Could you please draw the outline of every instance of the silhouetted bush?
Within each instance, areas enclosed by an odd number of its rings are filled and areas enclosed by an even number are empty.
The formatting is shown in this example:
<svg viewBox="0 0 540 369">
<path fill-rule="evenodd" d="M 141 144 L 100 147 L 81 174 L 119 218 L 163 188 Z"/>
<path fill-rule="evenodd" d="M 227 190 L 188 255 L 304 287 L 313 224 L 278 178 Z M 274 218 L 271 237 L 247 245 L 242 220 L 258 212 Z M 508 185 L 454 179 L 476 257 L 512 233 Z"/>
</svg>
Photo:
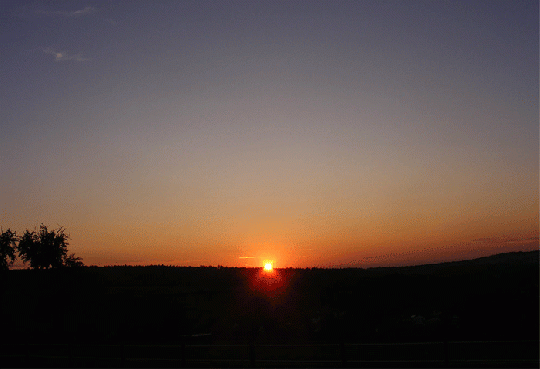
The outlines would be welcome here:
<svg viewBox="0 0 540 369">
<path fill-rule="evenodd" d="M 9 229 L 1 233 L 0 238 L 0 270 L 7 270 L 12 265 L 14 261 L 16 256 L 15 251 L 15 247 L 17 239 L 16 233 Z"/>
</svg>

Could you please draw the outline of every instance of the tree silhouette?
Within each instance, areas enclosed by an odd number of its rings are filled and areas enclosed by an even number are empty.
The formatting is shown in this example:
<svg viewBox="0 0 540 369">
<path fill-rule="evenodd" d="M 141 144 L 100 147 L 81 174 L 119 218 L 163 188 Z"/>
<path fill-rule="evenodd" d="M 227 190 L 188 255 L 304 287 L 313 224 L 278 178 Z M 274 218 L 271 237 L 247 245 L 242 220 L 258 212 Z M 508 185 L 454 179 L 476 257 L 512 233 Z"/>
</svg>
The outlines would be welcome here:
<svg viewBox="0 0 540 369">
<path fill-rule="evenodd" d="M 24 262 L 30 262 L 31 268 L 36 269 L 58 268 L 64 266 L 78 266 L 82 265 L 81 259 L 73 255 L 67 256 L 67 249 L 69 236 L 64 232 L 64 228 L 61 227 L 56 230 L 49 231 L 46 226 L 42 224 L 38 232 L 27 230 L 20 239 L 17 247 L 19 255 Z"/>
<path fill-rule="evenodd" d="M 0 270 L 7 270 L 13 263 L 15 259 L 15 246 L 17 239 L 16 233 L 9 229 L 1 233 L 0 238 Z"/>
<path fill-rule="evenodd" d="M 78 257 L 75 257 L 75 254 L 72 253 L 64 258 L 64 266 L 69 267 L 79 267 L 84 266 L 83 261 L 82 263 L 82 258 Z"/>
</svg>

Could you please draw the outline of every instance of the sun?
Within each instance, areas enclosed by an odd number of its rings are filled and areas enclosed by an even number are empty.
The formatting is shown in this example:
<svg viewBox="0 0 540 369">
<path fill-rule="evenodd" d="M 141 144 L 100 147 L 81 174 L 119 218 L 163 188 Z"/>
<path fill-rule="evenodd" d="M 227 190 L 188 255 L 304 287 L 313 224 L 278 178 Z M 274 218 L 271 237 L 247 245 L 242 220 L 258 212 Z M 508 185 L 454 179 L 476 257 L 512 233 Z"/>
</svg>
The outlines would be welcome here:
<svg viewBox="0 0 540 369">
<path fill-rule="evenodd" d="M 269 272 L 273 270 L 273 266 L 272 261 L 270 261 L 266 260 L 265 262 L 264 260 L 264 270 Z"/>
</svg>

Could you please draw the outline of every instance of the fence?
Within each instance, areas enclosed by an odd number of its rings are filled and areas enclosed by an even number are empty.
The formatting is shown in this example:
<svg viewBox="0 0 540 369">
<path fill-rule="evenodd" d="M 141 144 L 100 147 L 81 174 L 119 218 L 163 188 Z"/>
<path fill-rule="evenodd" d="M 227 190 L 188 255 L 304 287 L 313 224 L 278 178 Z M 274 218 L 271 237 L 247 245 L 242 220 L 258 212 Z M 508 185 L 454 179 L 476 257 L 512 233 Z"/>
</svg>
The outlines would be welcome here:
<svg viewBox="0 0 540 369">
<path fill-rule="evenodd" d="M 444 343 L 438 342 L 403 343 L 346 344 L 264 345 L 105 345 L 45 344 L 5 344 L 0 349 L 0 367 L 194 367 L 339 367 L 464 367 L 539 367 L 539 341 L 462 341 Z"/>
</svg>

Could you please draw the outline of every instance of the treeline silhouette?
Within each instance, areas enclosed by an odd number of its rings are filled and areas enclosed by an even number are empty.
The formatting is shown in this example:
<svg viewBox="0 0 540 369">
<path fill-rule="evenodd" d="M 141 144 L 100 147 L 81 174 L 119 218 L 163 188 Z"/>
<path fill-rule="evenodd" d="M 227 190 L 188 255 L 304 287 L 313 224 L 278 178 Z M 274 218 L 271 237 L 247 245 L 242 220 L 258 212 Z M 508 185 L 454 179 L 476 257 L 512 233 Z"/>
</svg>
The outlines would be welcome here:
<svg viewBox="0 0 540 369">
<path fill-rule="evenodd" d="M 188 341 L 192 343 L 278 343 L 397 342 L 459 340 L 537 340 L 539 331 L 538 251 L 503 254 L 467 261 L 399 268 L 343 269 L 277 269 L 271 274 L 265 274 L 261 268 L 132 266 L 32 269 L 28 270 L 10 270 L 2 275 L 1 310 L 2 317 L 17 317 L 4 322 L 4 331 L 15 342 L 102 343 L 166 343 L 175 344 Z"/>
</svg>

